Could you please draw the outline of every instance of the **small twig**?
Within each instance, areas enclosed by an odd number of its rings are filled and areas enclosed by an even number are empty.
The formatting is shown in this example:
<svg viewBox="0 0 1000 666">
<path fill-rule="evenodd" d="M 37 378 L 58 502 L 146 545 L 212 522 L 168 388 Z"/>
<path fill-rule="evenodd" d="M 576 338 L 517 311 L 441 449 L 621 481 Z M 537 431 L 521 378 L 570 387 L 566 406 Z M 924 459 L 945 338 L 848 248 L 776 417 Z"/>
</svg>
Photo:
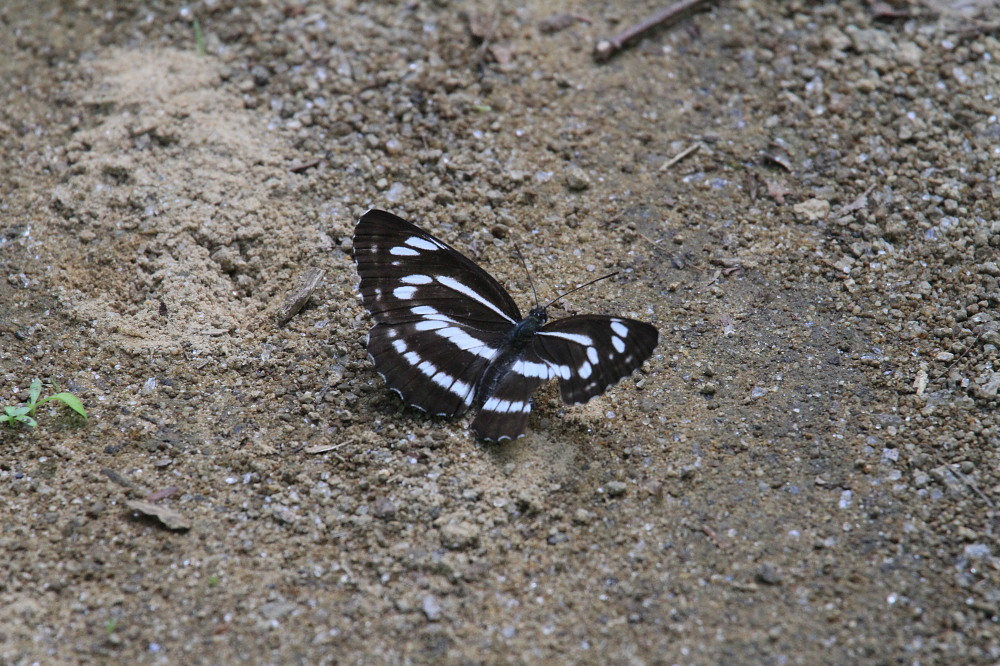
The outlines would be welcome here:
<svg viewBox="0 0 1000 666">
<path fill-rule="evenodd" d="M 636 233 L 645 240 L 656 249 L 661 251 L 669 255 L 671 254 L 661 246 L 658 241 L 654 240 L 645 234 L 641 232 Z"/>
<path fill-rule="evenodd" d="M 980 489 L 976 483 L 950 464 L 945 463 L 937 452 L 933 451 L 931 455 L 938 464 L 940 468 L 942 468 L 959 480 L 966 488 L 970 490 L 980 498 L 989 509 L 987 513 L 990 519 L 995 522 L 995 512 L 996 506 L 994 502 Z M 994 524 L 991 524 L 989 534 L 993 534 Z"/>
<path fill-rule="evenodd" d="M 309 454 L 318 454 L 333 451 L 338 449 L 350 442 L 345 441 L 337 444 L 323 444 L 315 445 L 305 449 L 305 452 Z"/>
<path fill-rule="evenodd" d="M 878 2 L 870 7 L 870 11 L 873 18 L 878 19 L 906 19 L 913 18 L 914 14 L 907 9 L 897 9 L 887 2 Z"/>
<path fill-rule="evenodd" d="M 293 164 L 288 169 L 293 173 L 301 173 L 320 164 L 322 160 L 319 158 L 314 158 L 307 161 Z"/>
<path fill-rule="evenodd" d="M 953 368 L 976 346 L 982 336 L 984 331 L 981 331 L 972 342 L 965 350 L 964 352 L 954 359 L 953 363 L 950 365 L 937 376 L 931 380 L 931 383 L 937 382 L 941 378 L 950 373 Z"/>
<path fill-rule="evenodd" d="M 706 525 L 701 525 L 701 531 L 713 541 L 719 549 L 725 549 L 727 546 L 725 542 L 721 539 L 716 532 Z"/>
<path fill-rule="evenodd" d="M 595 48 L 594 55 L 595 59 L 602 62 L 607 60 L 625 47 L 628 43 L 655 28 L 676 19 L 683 13 L 706 1 L 707 0 L 677 0 L 679 1 L 661 10 L 655 14 L 633 25 L 612 38 L 598 42 Z"/>
<path fill-rule="evenodd" d="M 971 490 L 991 509 L 995 509 L 995 505 L 989 497 L 985 495 L 975 482 L 957 469 L 953 468 L 952 465 L 945 463 L 935 452 L 935 457 L 940 466 L 944 467 L 948 472 L 952 474 L 964 485 Z"/>
<path fill-rule="evenodd" d="M 683 256 L 676 253 L 671 252 L 662 246 L 658 241 L 654 240 L 641 232 L 635 232 L 643 239 L 653 247 L 653 249 L 662 253 L 667 256 L 670 260 L 671 267 L 682 270 L 687 266 Z"/>
<path fill-rule="evenodd" d="M 701 143 L 694 143 L 683 150 L 672 158 L 666 161 L 657 171 L 663 171 L 671 167 L 699 150 L 701 147 Z"/>
<path fill-rule="evenodd" d="M 978 24 L 971 27 L 960 30 L 956 35 L 959 40 L 965 40 L 974 38 L 982 35 L 986 35 L 1000 31 L 1000 23 L 987 23 L 983 24 Z"/>
<path fill-rule="evenodd" d="M 476 52 L 476 68 L 481 76 L 485 66 L 485 58 L 487 52 L 499 26 L 499 14 L 500 6 L 495 7 L 488 26 L 483 30 L 479 28 L 475 25 L 475 19 L 471 14 L 469 18 L 470 26 L 470 31 L 474 37 L 480 38 L 481 42 Z"/>
<path fill-rule="evenodd" d="M 864 208 L 868 206 L 867 198 L 876 186 L 873 184 L 866 189 L 865 191 L 850 202 L 842 206 L 834 213 L 830 217 L 830 219 L 837 219 L 845 216 L 850 213 Z"/>
</svg>

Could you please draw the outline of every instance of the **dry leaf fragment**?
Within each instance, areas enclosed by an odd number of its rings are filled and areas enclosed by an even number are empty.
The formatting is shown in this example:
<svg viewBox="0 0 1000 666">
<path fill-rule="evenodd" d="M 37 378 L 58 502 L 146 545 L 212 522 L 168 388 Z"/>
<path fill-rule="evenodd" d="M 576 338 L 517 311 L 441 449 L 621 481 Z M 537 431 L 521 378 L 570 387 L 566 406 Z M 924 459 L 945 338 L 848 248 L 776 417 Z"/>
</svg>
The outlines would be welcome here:
<svg viewBox="0 0 1000 666">
<path fill-rule="evenodd" d="M 494 16 L 490 14 L 474 12 L 467 15 L 468 25 L 470 34 L 475 38 L 481 40 L 486 40 L 491 37 L 496 27 L 497 22 Z"/>
<path fill-rule="evenodd" d="M 792 189 L 787 186 L 786 182 L 782 179 L 770 180 L 772 179 L 765 179 L 768 196 L 772 197 L 777 203 L 782 204 L 784 203 L 784 197 L 793 193 Z"/>
<path fill-rule="evenodd" d="M 304 272 L 296 289 L 286 300 L 276 317 L 277 326 L 281 327 L 288 323 L 302 308 L 317 288 L 325 275 L 325 270 L 316 268 L 310 268 Z"/>
<path fill-rule="evenodd" d="M 513 49 L 507 45 L 500 45 L 491 45 L 488 50 L 498 64 L 503 65 L 509 64 L 513 58 Z"/>
<path fill-rule="evenodd" d="M 125 502 L 127 507 L 144 515 L 156 518 L 165 526 L 170 530 L 181 531 L 185 531 L 190 529 L 192 525 L 191 520 L 179 512 L 168 507 L 145 501 L 135 500 L 129 500 Z"/>
<path fill-rule="evenodd" d="M 550 34 L 558 32 L 570 27 L 574 24 L 578 22 L 592 23 L 592 20 L 583 16 L 579 16 L 567 13 L 559 13 L 548 17 L 540 22 L 538 27 L 541 32 Z"/>
<path fill-rule="evenodd" d="M 177 486 L 170 486 L 148 494 L 145 499 L 149 502 L 157 502 L 167 498 L 180 491 Z"/>
</svg>

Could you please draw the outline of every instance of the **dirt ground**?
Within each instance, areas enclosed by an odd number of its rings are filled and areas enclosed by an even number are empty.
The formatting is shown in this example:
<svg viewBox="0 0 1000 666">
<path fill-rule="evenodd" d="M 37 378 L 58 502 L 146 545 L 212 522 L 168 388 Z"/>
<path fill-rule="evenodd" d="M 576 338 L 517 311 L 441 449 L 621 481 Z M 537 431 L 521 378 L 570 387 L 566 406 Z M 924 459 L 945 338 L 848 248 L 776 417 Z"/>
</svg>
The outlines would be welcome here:
<svg viewBox="0 0 1000 666">
<path fill-rule="evenodd" d="M 1000 119 L 1000 9 L 987 2 L 718 2 L 652 33 L 603 64 L 591 57 L 594 45 L 660 8 L 660 2 L 200 2 L 12 1 L 0 7 L 0 406 L 23 404 L 32 378 L 81 397 L 91 417 L 85 422 L 53 404 L 38 410 L 38 427 L 0 430 L 0 659 L 1 663 L 596 663 L 639 664 L 996 663 L 1000 658 L 1000 415 Z M 539 391 L 527 436 L 510 445 L 484 445 L 468 435 L 469 416 L 449 421 L 406 409 L 380 381 L 363 348 L 369 321 L 358 300 L 351 246 L 353 223 L 371 206 L 411 219 L 478 260 L 528 309 L 531 290 L 512 247 L 518 242 L 544 300 L 606 271 L 622 274 L 573 295 L 550 314 L 598 312 L 643 318 L 659 327 L 661 344 L 643 370 L 585 406 L 565 407 L 552 384 Z M 303 310 L 282 328 L 274 318 L 311 268 L 326 274 Z M 125 503 L 137 500 L 171 512 L 166 523 Z"/>
</svg>

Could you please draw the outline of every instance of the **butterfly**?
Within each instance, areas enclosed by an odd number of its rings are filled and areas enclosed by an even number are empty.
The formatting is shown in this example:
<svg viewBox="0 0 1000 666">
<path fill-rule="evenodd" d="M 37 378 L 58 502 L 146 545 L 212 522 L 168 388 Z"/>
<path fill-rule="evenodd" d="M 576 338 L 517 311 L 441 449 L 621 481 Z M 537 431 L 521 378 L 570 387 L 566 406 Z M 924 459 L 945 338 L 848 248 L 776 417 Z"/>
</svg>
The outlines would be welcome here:
<svg viewBox="0 0 1000 666">
<path fill-rule="evenodd" d="M 373 209 L 362 215 L 355 229 L 353 243 L 363 305 L 374 321 L 366 345 L 376 370 L 406 404 L 436 415 L 454 417 L 476 407 L 479 411 L 470 427 L 482 440 L 501 441 L 524 436 L 535 389 L 547 379 L 558 379 L 562 401 L 572 404 L 587 402 L 636 370 L 650 357 L 658 342 L 658 331 L 652 324 L 625 318 L 600 315 L 580 315 L 549 321 L 545 306 L 536 306 L 523 318 L 513 298 L 493 277 L 466 256 L 420 228 L 389 212 Z"/>
</svg>

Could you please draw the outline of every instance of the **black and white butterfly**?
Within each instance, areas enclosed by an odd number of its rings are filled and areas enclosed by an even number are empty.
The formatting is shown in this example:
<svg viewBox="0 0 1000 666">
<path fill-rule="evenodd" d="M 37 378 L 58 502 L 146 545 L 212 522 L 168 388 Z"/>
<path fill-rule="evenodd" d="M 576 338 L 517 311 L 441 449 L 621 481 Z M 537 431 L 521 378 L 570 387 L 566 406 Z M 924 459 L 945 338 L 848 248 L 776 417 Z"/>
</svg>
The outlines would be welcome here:
<svg viewBox="0 0 1000 666">
<path fill-rule="evenodd" d="M 533 392 L 545 380 L 558 378 L 562 400 L 571 404 L 587 402 L 639 368 L 652 353 L 658 342 L 658 331 L 653 325 L 630 319 L 598 315 L 580 315 L 549 321 L 544 307 L 534 307 L 524 319 L 510 294 L 489 274 L 455 249 L 414 225 L 390 213 L 372 209 L 363 215 L 356 226 L 353 242 L 363 304 L 374 320 L 366 345 L 378 373 L 407 404 L 437 415 L 458 416 L 475 406 L 479 411 L 470 428 L 482 439 L 497 441 L 522 437 L 526 428 Z"/>
</svg>

